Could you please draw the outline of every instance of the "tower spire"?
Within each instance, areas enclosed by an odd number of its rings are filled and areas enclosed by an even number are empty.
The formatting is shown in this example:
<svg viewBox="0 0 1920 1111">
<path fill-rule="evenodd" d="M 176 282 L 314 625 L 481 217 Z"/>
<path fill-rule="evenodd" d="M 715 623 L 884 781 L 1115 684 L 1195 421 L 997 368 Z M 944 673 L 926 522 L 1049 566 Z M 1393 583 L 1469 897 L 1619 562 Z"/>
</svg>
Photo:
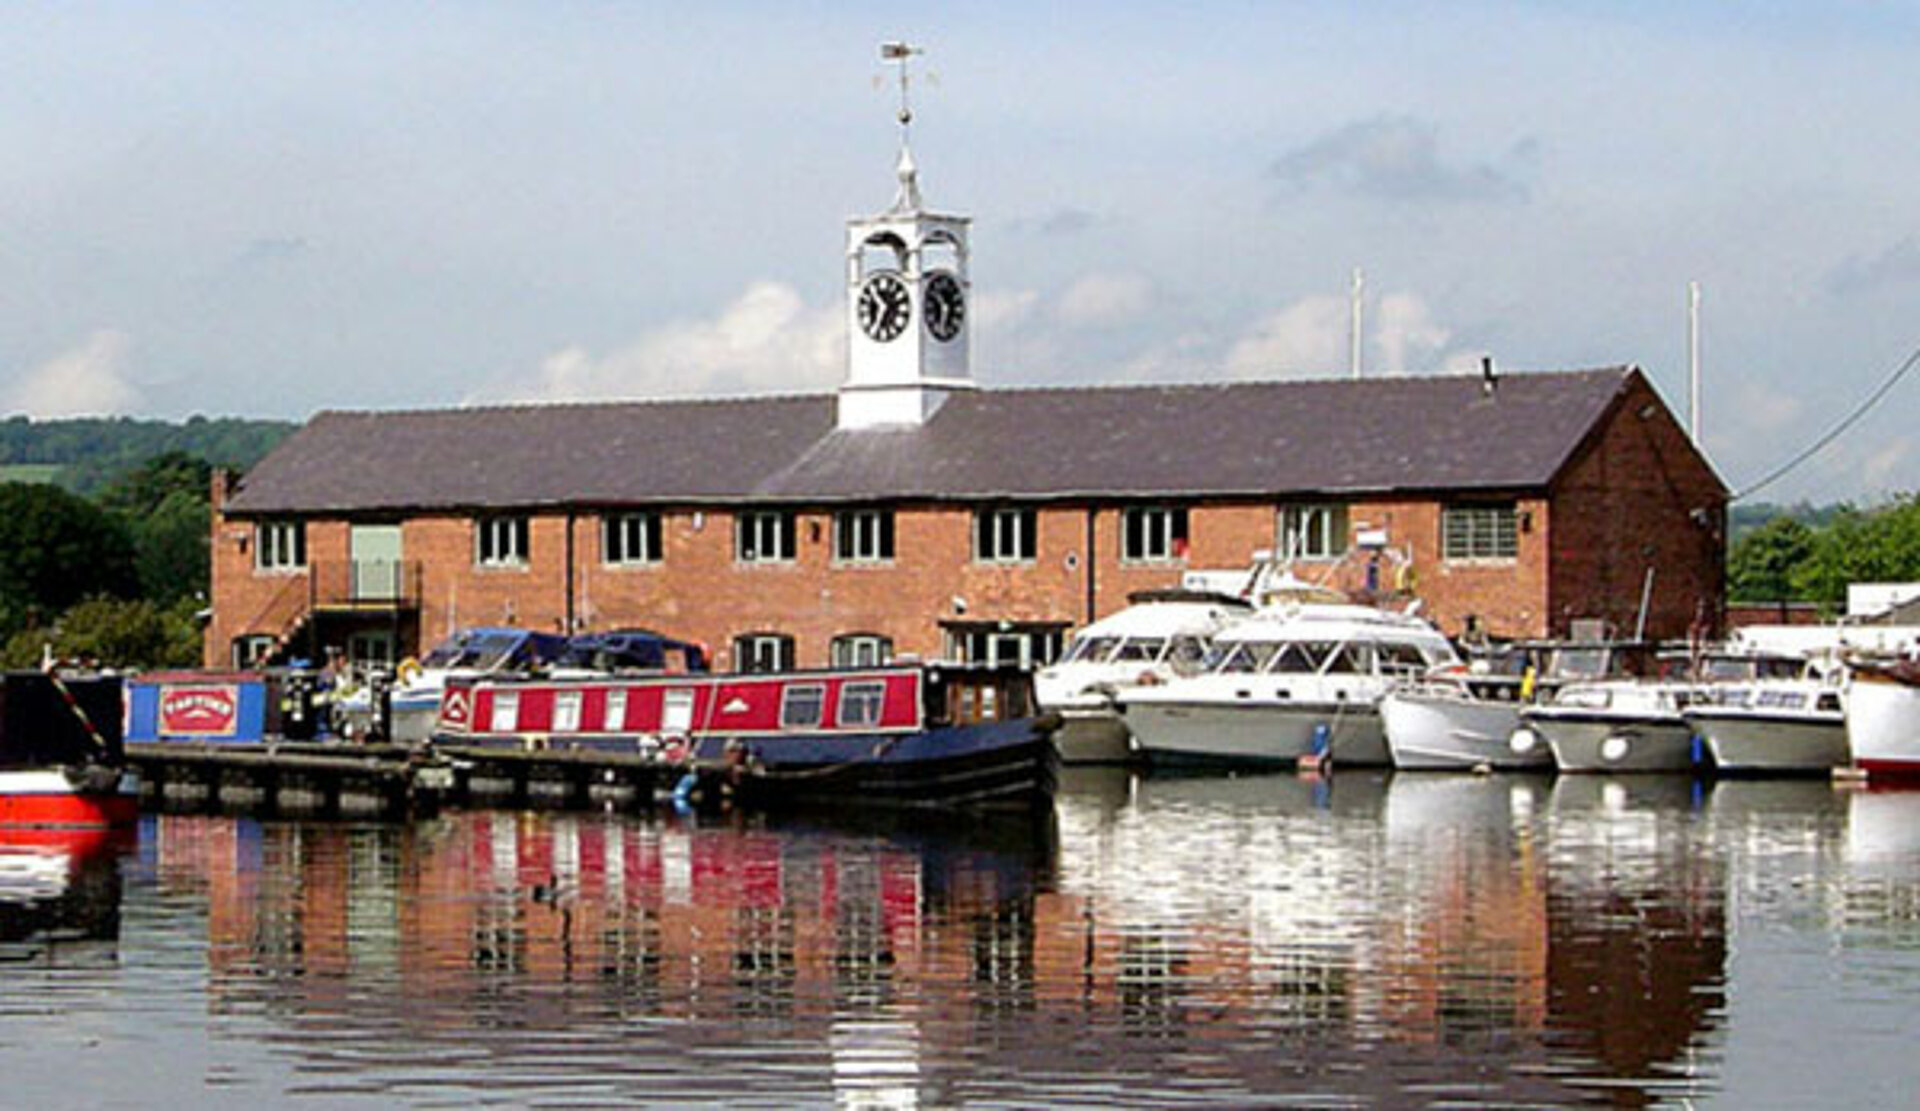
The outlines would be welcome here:
<svg viewBox="0 0 1920 1111">
<path fill-rule="evenodd" d="M 899 97 L 897 116 L 900 129 L 900 151 L 896 168 L 899 186 L 892 208 L 894 212 L 915 212 L 923 208 L 917 180 L 917 169 L 910 150 L 910 126 L 912 118 L 909 63 L 913 56 L 923 54 L 924 50 L 903 41 L 894 41 L 881 44 L 882 61 L 896 66 Z"/>
</svg>

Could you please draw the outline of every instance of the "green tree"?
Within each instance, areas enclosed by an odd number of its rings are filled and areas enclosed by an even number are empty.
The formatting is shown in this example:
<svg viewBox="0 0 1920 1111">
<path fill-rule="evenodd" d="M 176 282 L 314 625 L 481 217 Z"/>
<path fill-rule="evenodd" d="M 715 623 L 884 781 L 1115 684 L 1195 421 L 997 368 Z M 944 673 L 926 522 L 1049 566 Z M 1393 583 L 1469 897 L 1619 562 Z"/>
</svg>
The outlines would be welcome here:
<svg viewBox="0 0 1920 1111">
<path fill-rule="evenodd" d="M 119 521 L 89 502 L 54 486 L 16 483 L 0 484 L 0 635 L 9 634 L 51 614 L 60 613 L 83 598 L 97 593 L 129 598 L 138 590 L 131 542 Z"/>
<path fill-rule="evenodd" d="M 88 660 L 107 667 L 130 669 L 164 667 L 189 667 L 198 664 L 201 640 L 191 600 L 165 608 L 145 599 L 129 600 L 98 596 L 83 601 L 66 611 L 50 628 L 29 628 L 15 633 L 0 651 L 0 664 L 11 667 L 34 667 L 48 649 L 58 659 Z"/>
<path fill-rule="evenodd" d="M 169 451 L 151 459 L 104 487 L 95 500 L 122 520 L 134 546 L 141 595 L 165 604 L 181 598 L 204 597 L 209 585 L 209 540 L 211 463 L 182 451 Z"/>
<path fill-rule="evenodd" d="M 1848 584 L 1868 582 L 1900 582 L 1920 580 L 1920 502 L 1911 493 L 1869 513 L 1847 508 L 1815 534 L 1814 548 L 1792 574 L 1793 585 L 1801 597 L 1833 607 L 1843 605 Z"/>
<path fill-rule="evenodd" d="M 1734 543 L 1728 562 L 1728 589 L 1731 600 L 1745 602 L 1763 602 L 1795 600 L 1793 573 L 1813 555 L 1817 537 L 1813 529 L 1791 517 L 1775 517 Z"/>
</svg>

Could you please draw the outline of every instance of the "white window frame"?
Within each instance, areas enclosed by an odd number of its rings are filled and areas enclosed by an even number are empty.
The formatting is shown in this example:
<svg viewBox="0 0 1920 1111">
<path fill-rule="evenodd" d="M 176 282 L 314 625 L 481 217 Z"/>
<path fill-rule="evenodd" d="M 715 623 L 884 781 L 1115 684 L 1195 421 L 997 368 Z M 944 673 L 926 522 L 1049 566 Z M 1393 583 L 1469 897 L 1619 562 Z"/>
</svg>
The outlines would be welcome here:
<svg viewBox="0 0 1920 1111">
<path fill-rule="evenodd" d="M 1349 538 L 1347 506 L 1327 503 L 1305 503 L 1281 507 L 1279 515 L 1279 549 L 1284 558 L 1307 559 L 1337 559 L 1345 556 L 1349 549 Z"/>
<path fill-rule="evenodd" d="M 838 563 L 888 563 L 894 559 L 894 539 L 893 516 L 891 509 L 860 509 L 837 511 L 834 516 L 834 560 Z"/>
<path fill-rule="evenodd" d="M 1034 562 L 1037 554 L 1037 511 L 1031 507 L 1002 505 L 977 509 L 974 518 L 974 559 L 982 563 L 1017 564 Z"/>
<path fill-rule="evenodd" d="M 837 668 L 853 668 L 879 666 L 888 663 L 893 657 L 893 642 L 890 638 L 877 634 L 858 633 L 842 635 L 833 639 L 830 646 L 830 665 Z"/>
<path fill-rule="evenodd" d="M 796 524 L 791 510 L 747 510 L 736 514 L 736 561 L 743 563 L 785 563 L 794 561 Z"/>
<path fill-rule="evenodd" d="M 552 711 L 551 731 L 557 733 L 571 733 L 580 731 L 584 692 L 578 689 L 556 691 Z"/>
<path fill-rule="evenodd" d="M 1518 554 L 1519 512 L 1516 502 L 1498 503 L 1463 503 L 1443 506 L 1441 523 L 1441 546 L 1443 559 L 1452 562 L 1514 562 Z"/>
<path fill-rule="evenodd" d="M 1121 559 L 1127 563 L 1176 563 L 1185 561 L 1191 536 L 1189 516 L 1183 507 L 1167 505 L 1129 507 L 1123 510 L 1121 520 Z"/>
<path fill-rule="evenodd" d="M 792 670 L 794 666 L 795 643 L 793 638 L 784 634 L 763 632 L 744 634 L 734 637 L 735 670 L 743 672 L 779 672 Z M 770 653 L 772 666 L 759 666 L 763 657 Z"/>
<path fill-rule="evenodd" d="M 643 566 L 661 562 L 663 541 L 661 515 L 651 511 L 634 511 L 603 516 L 601 533 L 602 563 L 607 566 Z"/>
<path fill-rule="evenodd" d="M 255 526 L 254 546 L 255 568 L 260 571 L 272 573 L 290 573 L 306 570 L 307 562 L 304 522 L 296 520 L 260 521 Z"/>
<path fill-rule="evenodd" d="M 529 563 L 530 535 L 530 521 L 525 515 L 492 515 L 474 519 L 474 564 L 479 567 L 523 568 Z"/>
<path fill-rule="evenodd" d="M 501 690 L 496 689 L 490 708 L 487 731 L 499 733 L 517 732 L 520 703 L 519 691 Z"/>
</svg>

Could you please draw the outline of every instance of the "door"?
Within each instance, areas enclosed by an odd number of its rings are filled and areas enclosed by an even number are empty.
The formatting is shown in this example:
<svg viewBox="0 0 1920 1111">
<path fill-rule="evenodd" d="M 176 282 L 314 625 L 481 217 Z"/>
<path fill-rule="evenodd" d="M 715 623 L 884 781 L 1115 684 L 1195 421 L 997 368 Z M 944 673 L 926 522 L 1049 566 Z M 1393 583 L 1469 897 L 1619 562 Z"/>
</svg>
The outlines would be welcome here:
<svg viewBox="0 0 1920 1111">
<path fill-rule="evenodd" d="M 350 532 L 351 588 L 353 601 L 396 601 L 403 597 L 401 528 L 397 525 L 353 525 Z"/>
</svg>

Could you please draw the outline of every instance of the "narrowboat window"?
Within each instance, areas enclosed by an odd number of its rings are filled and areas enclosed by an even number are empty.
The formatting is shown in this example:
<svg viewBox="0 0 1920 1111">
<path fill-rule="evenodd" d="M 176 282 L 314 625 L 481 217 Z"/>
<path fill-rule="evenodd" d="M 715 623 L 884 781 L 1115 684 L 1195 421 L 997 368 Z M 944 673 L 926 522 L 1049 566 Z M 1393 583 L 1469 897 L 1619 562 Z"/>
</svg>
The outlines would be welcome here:
<svg viewBox="0 0 1920 1111">
<path fill-rule="evenodd" d="M 789 562 L 795 558 L 795 516 L 790 510 L 758 510 L 742 512 L 736 518 L 736 559 L 744 563 Z"/>
<path fill-rule="evenodd" d="M 556 691 L 551 726 L 553 732 L 579 732 L 581 716 L 582 692 L 578 690 Z"/>
<path fill-rule="evenodd" d="M 1010 507 L 993 507 L 976 511 L 974 518 L 974 559 L 979 562 L 1032 562 L 1036 555 L 1036 513 L 1032 508 Z"/>
<path fill-rule="evenodd" d="M 490 732 L 516 732 L 518 727 L 519 692 L 515 691 L 496 690 L 491 709 Z"/>
<path fill-rule="evenodd" d="M 894 526 L 892 510 L 868 509 L 838 512 L 834 515 L 835 560 L 839 562 L 886 562 L 894 559 Z"/>
<path fill-rule="evenodd" d="M 627 698 L 627 691 L 623 689 L 615 689 L 607 691 L 603 713 L 602 730 L 609 732 L 616 732 L 624 729 L 626 720 Z"/>
<path fill-rule="evenodd" d="M 1338 558 L 1346 553 L 1348 545 L 1347 509 L 1344 505 L 1310 505 L 1283 506 L 1280 512 L 1280 550 L 1287 558 L 1310 559 L 1325 559 Z"/>
<path fill-rule="evenodd" d="M 1512 560 L 1517 556 L 1517 509 L 1514 502 L 1494 504 L 1451 505 L 1444 507 L 1442 517 L 1443 558 L 1450 560 L 1490 559 Z"/>
<path fill-rule="evenodd" d="M 474 523 L 475 539 L 475 563 L 485 567 L 510 566 L 523 566 L 528 562 L 529 548 L 529 524 L 526 516 L 495 516 L 478 518 Z"/>
<path fill-rule="evenodd" d="M 735 669 L 742 672 L 774 672 L 790 670 L 794 667 L 794 639 L 783 634 L 755 633 L 736 637 L 734 643 Z"/>
<path fill-rule="evenodd" d="M 293 571 L 305 568 L 307 564 L 303 521 L 269 521 L 255 525 L 255 567 L 264 571 Z"/>
<path fill-rule="evenodd" d="M 825 689 L 823 684 L 792 684 L 783 689 L 780 719 L 781 728 L 807 728 L 820 726 L 822 719 Z"/>
<path fill-rule="evenodd" d="M 885 694 L 885 684 L 878 682 L 858 682 L 843 685 L 840 692 L 837 724 L 842 728 L 875 726 L 880 723 Z"/>
<path fill-rule="evenodd" d="M 1161 506 L 1127 508 L 1123 514 L 1122 560 L 1134 562 L 1167 562 L 1183 560 L 1187 557 L 1189 537 L 1187 512 L 1184 508 Z"/>
<path fill-rule="evenodd" d="M 883 665 L 893 657 L 893 646 L 890 638 L 874 634 L 851 634 L 837 637 L 831 642 L 830 653 L 831 667 L 865 667 Z"/>
<path fill-rule="evenodd" d="M 659 514 L 652 512 L 632 512 L 607 516 L 602 519 L 602 540 L 603 562 L 608 565 L 633 565 L 657 563 L 662 557 L 661 522 Z"/>
<path fill-rule="evenodd" d="M 664 692 L 661 725 L 662 732 L 673 733 L 686 733 L 691 731 L 693 726 L 694 692 L 686 689 L 677 689 Z"/>
</svg>

